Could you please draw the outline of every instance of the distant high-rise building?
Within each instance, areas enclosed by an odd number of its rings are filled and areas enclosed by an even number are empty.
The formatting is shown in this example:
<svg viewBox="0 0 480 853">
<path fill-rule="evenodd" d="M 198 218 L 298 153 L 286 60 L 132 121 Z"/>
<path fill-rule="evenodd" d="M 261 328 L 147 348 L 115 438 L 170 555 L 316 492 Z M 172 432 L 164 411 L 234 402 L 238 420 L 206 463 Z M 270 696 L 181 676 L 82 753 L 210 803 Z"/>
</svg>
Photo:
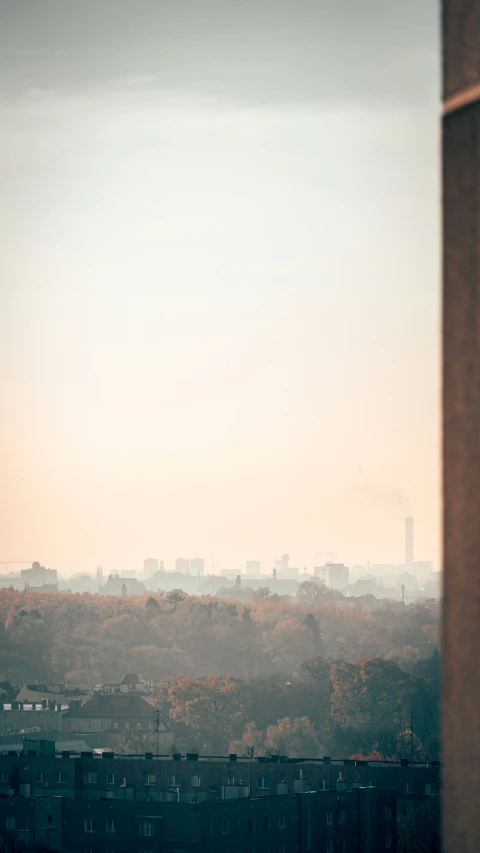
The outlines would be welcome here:
<svg viewBox="0 0 480 853">
<path fill-rule="evenodd" d="M 343 564 L 329 563 L 325 566 L 326 572 L 326 577 L 328 585 L 333 589 L 340 590 L 347 589 L 349 582 L 349 570 L 347 566 Z"/>
<path fill-rule="evenodd" d="M 314 577 L 318 580 L 322 582 L 326 583 L 327 579 L 327 567 L 325 566 L 316 566 L 318 567 L 314 567 Z"/>
<path fill-rule="evenodd" d="M 175 570 L 187 574 L 190 572 L 190 560 L 185 558 L 177 558 L 175 562 Z"/>
<path fill-rule="evenodd" d="M 144 561 L 144 575 L 148 577 L 153 577 L 154 572 L 158 571 L 158 565 L 159 561 L 155 558 L 146 558 Z"/>
<path fill-rule="evenodd" d="M 412 517 L 407 517 L 405 520 L 405 563 L 406 567 L 412 568 L 414 561 L 414 521 Z"/>
<path fill-rule="evenodd" d="M 205 571 L 204 564 L 204 559 L 196 557 L 190 560 L 190 570 L 191 574 L 199 576 L 204 576 Z"/>
<path fill-rule="evenodd" d="M 246 565 L 245 570 L 246 574 L 250 576 L 259 577 L 260 575 L 260 567 L 261 569 L 260 561 L 254 560 L 249 560 L 251 561 L 246 561 Z"/>
</svg>

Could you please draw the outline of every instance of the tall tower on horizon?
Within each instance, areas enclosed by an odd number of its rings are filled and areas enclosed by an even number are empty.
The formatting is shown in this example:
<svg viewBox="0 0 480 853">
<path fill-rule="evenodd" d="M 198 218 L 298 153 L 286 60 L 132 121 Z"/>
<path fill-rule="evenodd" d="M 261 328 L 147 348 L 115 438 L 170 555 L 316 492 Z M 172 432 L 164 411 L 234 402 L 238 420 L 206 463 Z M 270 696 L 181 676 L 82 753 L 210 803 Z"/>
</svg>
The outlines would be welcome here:
<svg viewBox="0 0 480 853">
<path fill-rule="evenodd" d="M 405 520 L 405 563 L 408 568 L 413 568 L 414 560 L 414 521 L 412 517 L 407 517 Z"/>
</svg>

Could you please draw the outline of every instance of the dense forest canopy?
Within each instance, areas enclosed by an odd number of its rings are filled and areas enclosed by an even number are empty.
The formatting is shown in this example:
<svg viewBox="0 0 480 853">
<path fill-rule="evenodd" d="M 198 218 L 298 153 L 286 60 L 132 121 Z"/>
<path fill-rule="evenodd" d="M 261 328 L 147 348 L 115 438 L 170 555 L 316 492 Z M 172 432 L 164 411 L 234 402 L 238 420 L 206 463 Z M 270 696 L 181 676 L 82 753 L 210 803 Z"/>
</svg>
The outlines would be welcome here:
<svg viewBox="0 0 480 853">
<path fill-rule="evenodd" d="M 89 595 L 46 595 L 10 590 L 0 590 L 0 679 L 16 682 L 57 681 L 76 686 L 118 681 L 126 672 L 136 672 L 157 685 L 154 700 L 170 720 L 181 744 L 214 754 L 231 750 L 246 753 L 278 752 L 294 755 L 334 754 L 368 756 L 438 758 L 439 652 L 439 605 L 433 602 L 408 606 L 395 602 L 327 596 L 307 582 L 301 589 L 296 603 L 278 598 L 260 588 L 247 603 L 208 596 L 192 597 L 180 592 L 134 598 L 118 598 Z M 133 741 L 122 745 L 127 750 L 143 749 L 146 744 Z"/>
</svg>

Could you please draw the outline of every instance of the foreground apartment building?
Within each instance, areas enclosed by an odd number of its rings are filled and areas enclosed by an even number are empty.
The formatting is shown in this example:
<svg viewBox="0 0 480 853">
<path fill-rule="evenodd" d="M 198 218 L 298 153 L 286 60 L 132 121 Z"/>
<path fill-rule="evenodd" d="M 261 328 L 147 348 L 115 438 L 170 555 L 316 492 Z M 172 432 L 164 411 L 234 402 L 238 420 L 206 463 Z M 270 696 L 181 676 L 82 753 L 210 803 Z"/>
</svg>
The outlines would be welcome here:
<svg viewBox="0 0 480 853">
<path fill-rule="evenodd" d="M 0 760 L 0 833 L 10 833 L 20 840 L 30 839 L 51 849 L 85 853 L 158 853 L 190 853 L 207 851 L 229 853 L 336 853 L 341 850 L 362 853 L 381 853 L 396 849 L 396 818 L 425 808 L 434 810 L 439 790 L 439 764 L 322 759 L 290 759 L 279 756 L 253 759 L 238 756 L 212 757 L 194 755 L 117 755 L 110 751 L 57 753 L 54 740 L 24 740 L 21 749 L 4 745 Z"/>
<path fill-rule="evenodd" d="M 233 755 L 222 757 L 199 756 L 195 754 L 154 756 L 150 753 L 136 756 L 115 754 L 110 751 L 73 753 L 65 751 L 56 753 L 55 741 L 37 741 L 24 739 L 22 751 L 10 744 L 3 744 L 4 754 L 0 754 L 0 793 L 33 797 L 47 794 L 76 799 L 119 799 L 123 801 L 156 802 L 206 803 L 229 799 L 256 798 L 315 792 L 350 793 L 361 787 L 395 790 L 399 814 L 404 817 L 420 805 L 427 805 L 439 796 L 440 768 L 438 763 L 412 763 L 406 760 L 400 762 L 321 759 L 291 759 L 278 756 L 251 759 Z"/>
<path fill-rule="evenodd" d="M 325 792 L 294 794 L 199 803 L 126 801 L 112 799 L 80 800 L 48 795 L 32 797 L 0 796 L 0 832 L 2 836 L 43 846 L 49 850 L 70 853 L 311 853 L 332 853 L 355 850 L 359 853 L 393 853 L 396 849 L 396 792 L 371 788 L 360 788 L 353 792 Z"/>
</svg>

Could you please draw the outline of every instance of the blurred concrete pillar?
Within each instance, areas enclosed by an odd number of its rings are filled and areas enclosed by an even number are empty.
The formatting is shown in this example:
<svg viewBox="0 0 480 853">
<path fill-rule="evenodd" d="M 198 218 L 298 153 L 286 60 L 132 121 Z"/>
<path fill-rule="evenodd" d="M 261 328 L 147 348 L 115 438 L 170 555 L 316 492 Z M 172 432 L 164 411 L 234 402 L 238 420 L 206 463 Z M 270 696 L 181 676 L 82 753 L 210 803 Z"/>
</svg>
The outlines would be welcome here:
<svg viewBox="0 0 480 853">
<path fill-rule="evenodd" d="M 443 294 L 444 540 L 443 715 L 442 763 L 443 767 L 443 853 L 479 853 L 480 849 L 480 0 L 443 0 L 443 76 L 444 98 L 443 138 Z"/>
</svg>

